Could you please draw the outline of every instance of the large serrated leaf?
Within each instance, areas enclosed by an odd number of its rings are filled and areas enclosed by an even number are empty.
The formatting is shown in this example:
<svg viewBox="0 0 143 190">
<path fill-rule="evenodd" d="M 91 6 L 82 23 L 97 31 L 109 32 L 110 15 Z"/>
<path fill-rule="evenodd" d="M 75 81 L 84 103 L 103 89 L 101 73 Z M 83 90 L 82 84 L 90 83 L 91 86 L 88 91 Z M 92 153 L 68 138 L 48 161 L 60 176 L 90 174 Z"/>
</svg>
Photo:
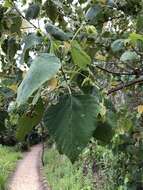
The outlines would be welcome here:
<svg viewBox="0 0 143 190">
<path fill-rule="evenodd" d="M 25 103 L 32 94 L 42 85 L 47 81 L 51 79 L 58 71 L 60 68 L 60 60 L 55 56 L 51 54 L 46 53 L 42 53 L 36 57 L 31 64 L 31 66 L 24 79 L 20 85 L 18 89 L 17 95 L 17 99 L 16 101 L 18 106 Z"/>
<path fill-rule="evenodd" d="M 33 113 L 27 114 L 29 113 L 24 114 L 19 118 L 17 126 L 18 126 L 16 133 L 16 137 L 19 141 L 23 141 L 28 133 L 31 132 L 32 128 L 40 123 L 41 119 L 43 115 L 44 109 L 43 103 L 42 103 L 41 99 L 40 99 L 32 112 Z"/>
<path fill-rule="evenodd" d="M 96 127 L 95 122 L 96 124 L 96 118 L 100 111 L 100 109 L 99 105 L 95 99 L 95 97 L 90 95 L 76 95 L 71 97 L 69 96 L 65 96 L 60 99 L 59 103 L 48 108 L 44 116 L 44 122 L 45 124 L 48 128 L 49 132 L 55 139 L 58 148 L 61 153 L 65 154 L 69 157 L 72 162 L 76 160 L 77 157 L 85 147 L 91 138 Z"/>
<path fill-rule="evenodd" d="M 71 53 L 74 64 L 78 65 L 80 68 L 84 68 L 91 63 L 91 59 L 89 55 L 87 55 L 87 54 L 81 47 L 78 43 L 77 41 L 73 41 L 71 44 Z"/>
</svg>

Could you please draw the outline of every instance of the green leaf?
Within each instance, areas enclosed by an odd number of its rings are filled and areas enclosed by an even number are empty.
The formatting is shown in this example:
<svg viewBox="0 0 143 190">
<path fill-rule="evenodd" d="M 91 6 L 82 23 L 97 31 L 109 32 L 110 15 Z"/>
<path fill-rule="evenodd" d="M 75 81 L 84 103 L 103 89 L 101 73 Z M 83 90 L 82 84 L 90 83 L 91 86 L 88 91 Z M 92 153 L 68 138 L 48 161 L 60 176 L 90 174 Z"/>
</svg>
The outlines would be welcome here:
<svg viewBox="0 0 143 190">
<path fill-rule="evenodd" d="M 19 141 L 23 141 L 28 133 L 30 133 L 34 126 L 38 125 L 40 122 L 42 118 L 44 110 L 44 107 L 42 102 L 41 99 L 40 99 L 35 107 L 32 111 L 33 112 L 24 114 L 19 118 L 17 126 L 18 127 L 16 133 L 16 137 Z"/>
<path fill-rule="evenodd" d="M 12 0 L 5 0 L 3 6 L 7 8 L 11 8 L 12 6 Z"/>
<path fill-rule="evenodd" d="M 58 8 L 56 4 L 51 0 L 47 0 L 44 5 L 43 7 L 45 10 L 48 17 L 54 22 L 55 22 L 57 17 L 58 17 Z"/>
<path fill-rule="evenodd" d="M 126 63 L 129 62 L 135 62 L 140 60 L 140 58 L 138 54 L 136 52 L 132 51 L 127 51 L 125 52 L 121 55 L 120 61 L 121 59 L 121 61 Z"/>
<path fill-rule="evenodd" d="M 16 101 L 18 106 L 25 103 L 32 94 L 42 85 L 47 81 L 51 79 L 57 73 L 60 68 L 60 61 L 57 57 L 52 54 L 45 53 L 41 53 L 32 61 L 31 66 L 24 79 L 20 85 L 18 89 L 17 95 L 17 99 Z"/>
<path fill-rule="evenodd" d="M 59 103 L 48 108 L 44 116 L 44 122 L 45 124 L 48 128 L 50 134 L 54 137 L 57 144 L 57 146 L 60 152 L 67 155 L 70 159 L 73 162 L 85 147 L 91 138 L 96 127 L 95 122 L 96 122 L 96 118 L 100 111 L 100 108 L 94 96 L 86 95 L 75 95 L 71 97 L 67 96 L 61 97 Z"/>
<path fill-rule="evenodd" d="M 112 139 L 115 133 L 115 127 L 117 127 L 117 122 L 119 118 L 118 118 L 116 110 L 111 107 L 108 107 L 108 109 L 106 113 L 106 117 L 101 120 L 100 120 L 97 122 L 96 123 L 97 128 L 96 128 L 93 137 L 94 135 L 94 138 L 100 141 L 105 144 L 111 143 L 110 142 Z M 109 101 L 108 102 L 109 104 Z"/>
<path fill-rule="evenodd" d="M 96 4 L 94 5 L 88 9 L 85 15 L 85 19 L 88 24 L 96 26 L 97 31 L 100 33 L 102 32 L 103 25 L 107 20 L 108 22 L 108 17 L 111 16 L 111 13 L 109 9 L 102 6 L 99 5 L 101 4 Z"/>
<path fill-rule="evenodd" d="M 22 20 L 20 16 L 15 14 L 10 15 L 11 17 L 11 23 L 10 30 L 12 34 L 15 33 L 19 33 L 20 32 L 20 28 L 22 24 Z"/>
<path fill-rule="evenodd" d="M 111 48 L 114 53 L 121 51 L 124 47 L 124 40 L 122 39 L 117 39 L 119 40 L 115 40 L 111 45 Z"/>
<path fill-rule="evenodd" d="M 71 36 L 69 36 L 71 35 L 64 32 L 64 31 L 53 25 L 49 23 L 45 26 L 45 28 L 47 32 L 48 33 L 57 40 L 64 41 L 69 40 Z"/>
<path fill-rule="evenodd" d="M 42 37 L 35 34 L 36 33 L 32 33 L 28 35 L 24 38 L 23 42 L 25 45 L 24 44 L 24 49 L 29 49 L 35 47 L 37 46 L 35 45 L 38 45 L 42 43 L 43 38 Z"/>
<path fill-rule="evenodd" d="M 9 60 L 11 61 L 15 55 L 19 47 L 19 46 L 16 42 L 15 38 L 14 37 L 10 37 L 10 38 L 5 39 L 2 44 L 1 47 L 4 52 L 8 57 Z"/>
<path fill-rule="evenodd" d="M 141 14 L 137 16 L 137 25 L 136 23 L 137 30 L 139 33 L 143 33 L 143 14 Z"/>
<path fill-rule="evenodd" d="M 89 8 L 87 12 L 86 13 L 85 18 L 88 23 L 91 24 L 95 25 L 97 22 L 98 21 L 103 17 L 103 10 L 100 5 L 96 5 L 94 6 Z"/>
<path fill-rule="evenodd" d="M 87 55 L 87 54 L 81 47 L 78 43 L 77 41 L 73 41 L 71 44 L 71 53 L 74 64 L 78 65 L 80 68 L 84 68 L 91 63 L 91 59 L 90 56 Z"/>
<path fill-rule="evenodd" d="M 139 40 L 143 41 L 143 35 L 135 33 L 131 33 L 129 36 L 130 41 L 134 43 L 135 43 Z"/>
<path fill-rule="evenodd" d="M 33 4 L 29 5 L 29 6 L 26 12 L 25 17 L 27 20 L 36 19 L 38 17 L 40 10 L 40 8 L 38 4 Z"/>
</svg>

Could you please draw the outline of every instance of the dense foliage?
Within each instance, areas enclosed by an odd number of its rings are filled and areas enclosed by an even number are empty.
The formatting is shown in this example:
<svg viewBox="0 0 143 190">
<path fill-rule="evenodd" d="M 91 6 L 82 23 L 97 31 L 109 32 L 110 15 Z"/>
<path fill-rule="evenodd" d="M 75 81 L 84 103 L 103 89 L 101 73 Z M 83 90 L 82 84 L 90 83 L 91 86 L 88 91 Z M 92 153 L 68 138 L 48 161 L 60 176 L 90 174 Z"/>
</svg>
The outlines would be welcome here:
<svg viewBox="0 0 143 190">
<path fill-rule="evenodd" d="M 124 167 L 124 172 L 118 173 L 123 177 L 115 179 L 122 185 L 121 189 L 136 189 L 143 188 L 142 159 L 142 145 L 143 141 L 142 132 L 142 120 L 143 104 L 142 96 L 143 70 L 142 66 L 143 56 L 143 0 L 91 0 L 87 1 L 81 0 L 34 0 L 30 2 L 27 0 L 4 0 L 0 5 L 0 61 L 1 65 L 0 78 L 0 141 L 4 141 L 3 139 L 10 134 L 19 140 L 24 141 L 32 129 L 36 126 L 44 127 L 48 128 L 49 134 L 55 139 L 59 152 L 67 155 L 73 163 L 78 156 L 93 138 L 103 145 L 109 146 L 116 155 L 121 154 L 125 155 L 119 161 L 119 167 Z"/>
</svg>

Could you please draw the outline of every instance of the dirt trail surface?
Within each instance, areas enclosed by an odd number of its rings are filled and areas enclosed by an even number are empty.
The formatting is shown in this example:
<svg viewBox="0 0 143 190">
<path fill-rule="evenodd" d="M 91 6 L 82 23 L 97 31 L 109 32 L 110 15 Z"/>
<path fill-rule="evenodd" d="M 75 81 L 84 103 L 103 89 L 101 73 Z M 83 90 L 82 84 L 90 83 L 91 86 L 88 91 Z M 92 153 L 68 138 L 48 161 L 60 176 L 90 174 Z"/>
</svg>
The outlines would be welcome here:
<svg viewBox="0 0 143 190">
<path fill-rule="evenodd" d="M 41 145 L 37 145 L 33 147 L 32 147 L 30 152 L 26 153 L 23 160 L 19 162 L 17 169 L 15 172 L 13 177 L 12 178 L 11 182 L 9 186 L 9 190 L 42 190 L 42 185 L 40 181 L 40 171 L 39 173 L 40 165 L 39 163 L 40 159 L 40 155 L 42 150 L 42 146 Z"/>
</svg>

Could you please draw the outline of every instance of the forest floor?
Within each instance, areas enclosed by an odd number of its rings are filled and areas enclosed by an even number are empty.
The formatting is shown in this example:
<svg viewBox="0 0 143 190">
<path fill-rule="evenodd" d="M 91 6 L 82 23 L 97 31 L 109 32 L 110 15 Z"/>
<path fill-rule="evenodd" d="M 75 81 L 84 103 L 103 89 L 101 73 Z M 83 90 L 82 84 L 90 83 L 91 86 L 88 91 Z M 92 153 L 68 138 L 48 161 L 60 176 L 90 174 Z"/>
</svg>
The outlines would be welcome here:
<svg viewBox="0 0 143 190">
<path fill-rule="evenodd" d="M 9 190 L 42 190 L 42 184 L 40 180 L 40 157 L 42 149 L 42 145 L 35 145 L 37 146 L 33 146 L 30 151 L 25 154 L 24 158 L 20 161 L 14 174 L 12 178 L 9 186 Z"/>
</svg>

